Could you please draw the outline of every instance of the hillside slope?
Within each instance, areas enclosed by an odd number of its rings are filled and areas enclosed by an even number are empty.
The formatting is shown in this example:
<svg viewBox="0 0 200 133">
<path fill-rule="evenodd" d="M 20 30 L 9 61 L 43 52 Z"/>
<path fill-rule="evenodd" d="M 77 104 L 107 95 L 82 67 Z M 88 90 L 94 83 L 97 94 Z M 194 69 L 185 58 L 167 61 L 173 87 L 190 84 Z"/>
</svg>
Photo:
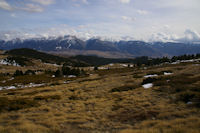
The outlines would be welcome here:
<svg viewBox="0 0 200 133">
<path fill-rule="evenodd" d="M 19 133 L 23 132 L 30 133 L 85 133 L 158 133 L 198 133 L 200 129 L 200 87 L 200 68 L 199 70 L 200 61 L 196 62 L 192 62 L 176 64 L 167 64 L 158 66 L 127 68 L 111 69 L 92 71 L 88 71 L 89 76 L 76 78 L 69 80 L 66 76 L 59 79 L 52 77 L 49 76 L 47 81 L 51 82 L 57 80 L 60 82 L 56 84 L 51 84 L 39 87 L 4 90 L 0 90 L 0 133 Z M 29 76 L 26 75 L 23 79 L 31 79 L 31 83 L 35 80 L 41 82 L 38 78 L 48 78 L 41 75 Z M 148 83 L 153 85 L 148 88 L 144 88 L 143 85 Z M 23 77 L 19 77 L 11 81 L 17 81 Z M 151 76 L 155 76 L 147 79 L 146 76 Z M 10 80 L 6 82 L 11 82 Z"/>
<path fill-rule="evenodd" d="M 77 65 L 84 66 L 89 65 L 87 64 L 86 63 L 75 60 L 68 58 L 66 58 L 54 55 L 49 54 L 42 52 L 37 51 L 32 49 L 24 48 L 21 49 L 14 49 L 6 52 L 5 54 L 9 54 L 7 55 L 17 57 L 19 58 L 20 56 L 22 60 L 22 58 L 28 58 L 25 60 L 32 59 L 37 59 L 43 61 L 41 62 L 50 63 L 54 64 L 53 63 L 57 64 L 66 63 L 73 66 L 79 66 Z"/>
</svg>

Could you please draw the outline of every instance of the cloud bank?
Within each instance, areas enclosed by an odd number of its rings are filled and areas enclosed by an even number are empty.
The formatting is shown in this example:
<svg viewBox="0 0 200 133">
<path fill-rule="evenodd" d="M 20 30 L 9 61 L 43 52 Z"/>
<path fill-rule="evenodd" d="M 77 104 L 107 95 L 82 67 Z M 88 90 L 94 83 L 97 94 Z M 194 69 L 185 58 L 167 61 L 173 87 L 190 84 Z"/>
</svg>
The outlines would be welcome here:
<svg viewBox="0 0 200 133">
<path fill-rule="evenodd" d="M 17 37 L 24 38 L 44 36 L 57 36 L 67 34 L 71 34 L 87 38 L 95 36 L 99 36 L 105 38 L 111 38 L 111 40 L 116 39 L 125 38 L 148 41 L 169 41 L 190 42 L 194 43 L 199 42 L 200 24 L 200 19 L 199 15 L 200 9 L 200 0 L 0 0 L 0 32 L 1 36 L 0 39 L 4 38 L 8 39 Z"/>
<path fill-rule="evenodd" d="M 175 34 L 167 34 L 162 32 L 160 33 L 152 34 L 151 38 L 148 40 L 152 42 L 158 41 L 165 42 L 175 42 L 190 43 L 196 43 L 200 44 L 200 34 L 196 31 L 190 29 L 186 29 L 183 36 L 179 36 Z"/>
<path fill-rule="evenodd" d="M 56 1 L 52 0 L 32 0 L 33 2 L 38 3 L 42 5 L 50 5 L 54 3 Z"/>
<path fill-rule="evenodd" d="M 36 29 L 31 31 L 33 32 L 29 32 L 29 30 L 20 31 L 10 31 L 0 32 L 0 38 L 7 41 L 10 40 L 14 39 L 19 38 L 23 40 L 25 39 L 40 38 L 55 38 L 60 36 L 71 35 L 72 35 L 84 40 L 87 40 L 91 38 L 98 38 L 102 40 L 113 41 L 118 41 L 123 40 L 127 41 L 132 40 L 138 40 L 138 39 L 132 36 L 108 36 L 95 34 L 91 31 L 85 32 L 80 31 L 78 28 L 76 29 L 66 25 L 62 25 L 57 27 L 46 29 Z M 172 34 L 168 34 L 163 32 L 157 33 L 152 34 L 150 38 L 147 40 L 143 39 L 140 41 L 153 42 L 170 42 L 189 43 L 200 44 L 200 34 L 196 31 L 190 29 L 186 29 L 183 35 Z"/>
<path fill-rule="evenodd" d="M 0 0 L 0 8 L 6 10 L 11 11 L 12 9 L 12 7 L 4 0 Z"/>
</svg>

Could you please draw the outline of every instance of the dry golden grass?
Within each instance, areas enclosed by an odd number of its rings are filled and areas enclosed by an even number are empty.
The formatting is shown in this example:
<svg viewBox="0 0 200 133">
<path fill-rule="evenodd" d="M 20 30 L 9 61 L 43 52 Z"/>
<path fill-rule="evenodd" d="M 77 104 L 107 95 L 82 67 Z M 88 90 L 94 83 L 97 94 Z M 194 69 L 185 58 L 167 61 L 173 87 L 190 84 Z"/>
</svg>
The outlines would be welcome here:
<svg viewBox="0 0 200 133">
<path fill-rule="evenodd" d="M 140 86 L 144 78 L 142 77 L 151 72 L 171 71 L 175 74 L 171 76 L 182 78 L 194 78 L 200 76 L 200 68 L 191 64 L 185 65 L 172 65 L 146 68 L 147 70 L 132 68 L 133 69 L 101 70 L 88 77 L 78 78 L 67 84 L 63 84 L 52 86 L 14 90 L 0 91 L 0 97 L 6 97 L 11 100 L 22 99 L 27 99 L 37 103 L 37 106 L 29 106 L 15 110 L 5 110 L 0 113 L 0 132 L 3 133 L 91 133 L 117 133 L 115 132 L 124 133 L 198 133 L 200 130 L 200 108 L 192 105 L 188 105 L 184 102 L 176 98 L 179 96 L 180 92 L 159 91 L 164 86 L 155 86 L 149 89 L 145 89 Z M 189 83 L 197 87 L 200 85 L 198 81 L 192 82 Z M 165 87 L 171 87 L 170 85 L 166 84 Z M 111 91 L 113 90 L 121 90 L 119 91 Z M 181 74 L 185 76 L 180 77 Z M 59 80 L 62 82 L 63 78 Z"/>
</svg>

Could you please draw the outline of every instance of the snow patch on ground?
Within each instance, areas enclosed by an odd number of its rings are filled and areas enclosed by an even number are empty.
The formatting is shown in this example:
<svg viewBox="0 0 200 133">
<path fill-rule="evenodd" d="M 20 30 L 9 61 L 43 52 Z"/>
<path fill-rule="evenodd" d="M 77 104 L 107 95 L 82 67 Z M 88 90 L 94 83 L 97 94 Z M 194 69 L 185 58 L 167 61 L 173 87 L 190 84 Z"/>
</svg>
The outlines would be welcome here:
<svg viewBox="0 0 200 133">
<path fill-rule="evenodd" d="M 176 64 L 189 62 L 199 62 L 200 60 L 200 59 L 193 59 L 189 60 L 180 60 L 182 61 L 178 60 L 175 62 L 170 63 L 172 64 Z"/>
<path fill-rule="evenodd" d="M 44 64 L 53 66 L 58 67 L 62 66 L 60 65 L 48 63 L 44 63 Z"/>
<path fill-rule="evenodd" d="M 66 84 L 70 83 L 70 81 L 65 81 L 62 83 Z"/>
<path fill-rule="evenodd" d="M 128 67 L 128 65 L 126 64 L 119 64 L 124 67 Z"/>
<path fill-rule="evenodd" d="M 10 89 L 16 89 L 16 87 L 14 86 L 8 86 L 10 87 L 5 88 L 9 90 Z"/>
<path fill-rule="evenodd" d="M 15 86 L 2 86 L 4 87 L 0 86 L 0 90 L 5 90 L 14 89 L 25 88 L 38 87 L 44 86 L 46 84 L 39 84 L 29 83 L 31 84 L 23 85 L 17 85 L 17 87 Z"/>
<path fill-rule="evenodd" d="M 172 75 L 173 73 L 168 72 L 164 72 L 164 75 Z"/>
<path fill-rule="evenodd" d="M 13 77 L 7 80 L 9 80 L 10 81 L 16 79 Z"/>
<path fill-rule="evenodd" d="M 0 90 L 7 90 L 12 89 L 16 89 L 16 87 L 14 86 L 7 86 L 1 87 L 0 85 Z"/>
<path fill-rule="evenodd" d="M 11 61 L 13 62 L 9 61 L 7 58 L 5 59 L 0 60 L 0 64 L 5 65 L 19 66 L 21 65 L 17 64 L 15 60 Z"/>
<path fill-rule="evenodd" d="M 190 60 L 183 60 L 179 62 L 193 62 L 200 61 L 200 59 L 192 59 Z"/>
<path fill-rule="evenodd" d="M 143 76 L 146 78 L 153 77 L 157 77 L 159 75 L 156 74 L 152 74 L 154 75 L 149 75 Z"/>
<path fill-rule="evenodd" d="M 69 75 L 68 78 L 75 78 L 77 76 L 73 75 Z"/>
<path fill-rule="evenodd" d="M 173 64 L 179 64 L 180 62 L 181 61 L 177 61 L 177 62 L 170 63 Z"/>
<path fill-rule="evenodd" d="M 97 69 L 101 70 L 105 70 L 109 68 L 104 67 L 100 67 Z"/>
<path fill-rule="evenodd" d="M 143 88 L 147 89 L 153 87 L 153 84 L 152 83 L 148 83 L 143 85 L 142 84 Z"/>
<path fill-rule="evenodd" d="M 22 84 L 21 88 L 25 88 L 38 87 L 46 85 L 44 83 L 42 84 L 38 84 L 31 83 L 28 85 L 23 86 Z"/>
</svg>

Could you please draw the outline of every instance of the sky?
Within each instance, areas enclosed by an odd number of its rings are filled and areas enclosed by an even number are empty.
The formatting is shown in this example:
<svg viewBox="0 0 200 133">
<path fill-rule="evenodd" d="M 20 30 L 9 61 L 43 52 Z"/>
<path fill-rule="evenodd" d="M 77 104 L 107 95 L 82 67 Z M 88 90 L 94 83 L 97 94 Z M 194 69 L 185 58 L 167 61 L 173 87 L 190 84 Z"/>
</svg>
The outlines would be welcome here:
<svg viewBox="0 0 200 133">
<path fill-rule="evenodd" d="M 97 37 L 108 40 L 133 40 L 156 41 L 169 41 L 192 42 L 200 42 L 200 0 L 0 0 L 0 39 L 8 40 L 16 38 L 23 38 L 21 39 L 40 37 L 52 37 L 68 35 L 74 35 L 81 38 L 86 39 Z"/>
</svg>

